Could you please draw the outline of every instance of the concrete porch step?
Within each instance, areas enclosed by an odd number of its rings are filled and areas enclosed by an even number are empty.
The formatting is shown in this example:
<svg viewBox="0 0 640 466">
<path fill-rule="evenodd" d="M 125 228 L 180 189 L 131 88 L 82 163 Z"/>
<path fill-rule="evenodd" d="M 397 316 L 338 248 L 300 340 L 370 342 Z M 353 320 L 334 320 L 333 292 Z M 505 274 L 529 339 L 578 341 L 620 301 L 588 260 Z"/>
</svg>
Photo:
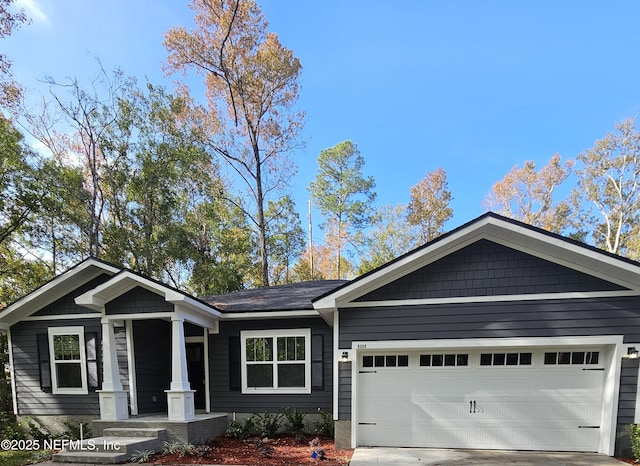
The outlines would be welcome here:
<svg viewBox="0 0 640 466">
<path fill-rule="evenodd" d="M 102 435 L 104 437 L 144 437 L 157 438 L 162 440 L 166 440 L 166 430 L 161 428 L 125 427 L 113 427 L 111 428 L 105 428 Z"/>
<path fill-rule="evenodd" d="M 53 461 L 57 462 L 76 463 L 113 464 L 127 462 L 136 451 L 146 451 L 156 452 L 162 449 L 166 434 L 165 429 L 143 429 L 113 428 L 107 435 L 85 440 L 71 445 L 67 450 L 53 455 Z"/>
</svg>

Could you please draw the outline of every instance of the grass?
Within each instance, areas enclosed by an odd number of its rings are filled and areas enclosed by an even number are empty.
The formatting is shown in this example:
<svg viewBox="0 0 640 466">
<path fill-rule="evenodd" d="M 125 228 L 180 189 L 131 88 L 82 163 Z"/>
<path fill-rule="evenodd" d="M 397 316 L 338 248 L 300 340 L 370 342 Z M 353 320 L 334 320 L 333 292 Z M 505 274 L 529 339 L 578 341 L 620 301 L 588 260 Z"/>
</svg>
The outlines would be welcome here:
<svg viewBox="0 0 640 466">
<path fill-rule="evenodd" d="M 29 451 L 0 451 L 0 463 L 4 466 L 21 466 L 28 465 L 32 464 L 37 461 L 41 461 L 43 459 L 39 456 L 39 452 Z"/>
</svg>

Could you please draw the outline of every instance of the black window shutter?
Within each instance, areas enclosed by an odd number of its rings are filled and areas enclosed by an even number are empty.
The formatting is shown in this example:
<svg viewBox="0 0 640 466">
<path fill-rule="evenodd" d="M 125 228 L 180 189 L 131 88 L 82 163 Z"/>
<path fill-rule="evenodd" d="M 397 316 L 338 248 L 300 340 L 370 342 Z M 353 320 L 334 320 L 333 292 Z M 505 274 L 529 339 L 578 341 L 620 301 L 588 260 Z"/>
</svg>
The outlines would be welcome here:
<svg viewBox="0 0 640 466">
<path fill-rule="evenodd" d="M 100 388 L 98 361 L 99 344 L 97 332 L 87 332 L 85 335 L 85 340 L 87 364 L 87 377 L 88 387 L 91 391 Z"/>
<path fill-rule="evenodd" d="M 241 357 L 240 336 L 230 336 L 228 339 L 229 361 L 229 389 L 233 391 L 241 391 Z"/>
<path fill-rule="evenodd" d="M 323 358 L 324 354 L 323 335 L 313 335 L 311 343 L 311 367 L 312 389 L 324 390 L 324 365 Z"/>
<path fill-rule="evenodd" d="M 49 349 L 48 333 L 37 334 L 37 343 L 40 384 L 41 390 L 45 392 L 51 392 L 52 387 L 51 380 L 51 373 Z"/>
</svg>

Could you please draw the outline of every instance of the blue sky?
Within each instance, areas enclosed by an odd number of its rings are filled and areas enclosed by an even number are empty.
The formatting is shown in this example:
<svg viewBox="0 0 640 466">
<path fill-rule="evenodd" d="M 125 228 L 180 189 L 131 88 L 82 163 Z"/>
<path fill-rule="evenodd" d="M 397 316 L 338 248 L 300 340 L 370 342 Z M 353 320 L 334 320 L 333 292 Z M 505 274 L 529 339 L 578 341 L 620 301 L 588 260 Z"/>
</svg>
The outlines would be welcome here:
<svg viewBox="0 0 640 466">
<path fill-rule="evenodd" d="M 483 213 L 482 201 L 492 185 L 514 166 L 533 159 L 541 168 L 557 151 L 564 159 L 573 158 L 614 128 L 615 123 L 640 112 L 640 2 L 630 1 L 479 1 L 286 0 L 258 0 L 270 24 L 270 28 L 301 61 L 303 69 L 299 107 L 307 111 L 306 148 L 293 156 L 300 171 L 294 179 L 294 197 L 306 226 L 307 185 L 315 177 L 319 152 L 349 138 L 357 144 L 365 160 L 365 174 L 375 177 L 379 204 L 408 203 L 410 187 L 439 166 L 445 169 L 453 196 L 454 217 L 448 224 L 449 230 Z M 59 81 L 70 75 L 86 80 L 98 71 L 93 57 L 98 57 L 107 71 L 119 67 L 127 74 L 171 87 L 172 81 L 183 76 L 164 77 L 161 67 L 166 58 L 161 34 L 173 25 L 191 26 L 193 13 L 182 0 L 19 0 L 34 21 L 2 42 L 3 51 L 13 60 L 15 76 L 35 95 L 46 88 L 40 81 L 49 75 Z M 187 77 L 196 97 L 204 98 L 200 77 Z"/>
</svg>

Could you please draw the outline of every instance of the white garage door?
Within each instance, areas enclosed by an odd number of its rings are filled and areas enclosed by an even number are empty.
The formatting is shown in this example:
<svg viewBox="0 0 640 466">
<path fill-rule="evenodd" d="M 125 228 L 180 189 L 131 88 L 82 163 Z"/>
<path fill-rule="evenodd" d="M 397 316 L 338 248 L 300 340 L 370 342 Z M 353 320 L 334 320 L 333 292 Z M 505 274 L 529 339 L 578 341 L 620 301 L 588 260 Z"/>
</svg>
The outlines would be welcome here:
<svg viewBox="0 0 640 466">
<path fill-rule="evenodd" d="M 477 352 L 464 351 L 390 352 L 360 355 L 358 359 L 357 438 L 360 446 L 390 446 L 570 451 L 598 451 L 604 379 L 603 354 L 596 348 L 550 349 L 531 351 L 485 350 Z"/>
</svg>

